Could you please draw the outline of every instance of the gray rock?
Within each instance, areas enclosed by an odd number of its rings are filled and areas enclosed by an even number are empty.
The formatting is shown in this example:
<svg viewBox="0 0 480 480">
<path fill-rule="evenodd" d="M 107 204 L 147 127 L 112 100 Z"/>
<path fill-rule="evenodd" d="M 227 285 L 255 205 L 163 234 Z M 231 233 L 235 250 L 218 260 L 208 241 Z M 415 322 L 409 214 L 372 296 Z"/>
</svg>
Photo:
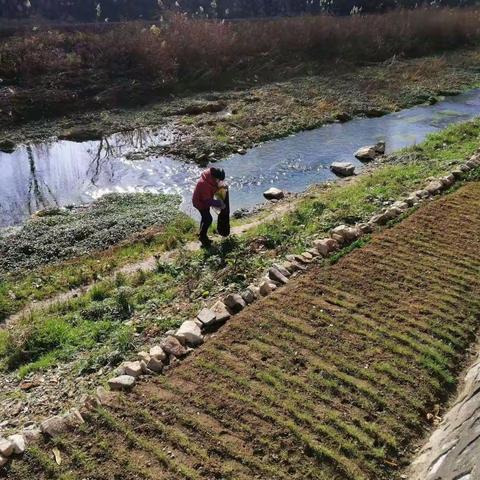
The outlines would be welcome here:
<svg viewBox="0 0 480 480">
<path fill-rule="evenodd" d="M 244 307 L 245 309 L 246 304 L 242 297 L 238 294 L 233 293 L 228 295 L 224 298 L 224 302 L 226 306 L 236 313 L 240 312 Z"/>
<path fill-rule="evenodd" d="M 201 333 L 201 328 L 193 321 L 189 320 L 184 322 L 183 322 L 176 335 L 177 338 L 183 338 L 190 345 L 194 346 L 199 345 L 203 343 L 203 337 Z"/>
<path fill-rule="evenodd" d="M 137 356 L 140 362 L 143 362 L 141 361 L 148 363 L 151 357 L 150 354 L 144 351 L 142 351 L 137 353 Z M 162 349 L 163 354 L 165 355 L 163 351 Z"/>
<path fill-rule="evenodd" d="M 288 279 L 285 275 L 283 275 L 280 271 L 273 267 L 271 267 L 268 272 L 269 278 L 275 282 L 281 283 L 283 284 L 287 284 L 289 280 Z"/>
<path fill-rule="evenodd" d="M 342 176 L 350 176 L 354 174 L 355 170 L 355 169 L 354 165 L 348 162 L 333 162 L 330 167 L 331 171 L 337 175 Z"/>
<path fill-rule="evenodd" d="M 326 257 L 331 253 L 334 251 L 338 250 L 339 245 L 338 244 L 333 238 L 326 238 L 322 239 L 316 240 L 313 243 L 315 247 L 322 256 Z"/>
<path fill-rule="evenodd" d="M 296 262 L 287 261 L 283 263 L 284 268 L 289 271 L 290 274 L 292 274 L 296 272 L 305 268 Z"/>
<path fill-rule="evenodd" d="M 411 195 L 404 200 L 406 204 L 410 207 L 411 207 L 417 204 L 418 202 L 418 197 L 414 195 Z"/>
<path fill-rule="evenodd" d="M 13 445 L 13 450 L 15 454 L 22 454 L 24 453 L 26 444 L 24 436 L 21 434 L 15 434 L 10 436 L 9 435 L 8 439 Z"/>
<path fill-rule="evenodd" d="M 342 243 L 349 243 L 357 239 L 361 235 L 358 229 L 354 227 L 349 227 L 345 225 L 340 225 L 331 230 L 332 237 L 335 235 L 339 235 L 343 241 Z"/>
<path fill-rule="evenodd" d="M 262 296 L 266 296 L 270 294 L 272 291 L 272 289 L 270 283 L 265 280 L 260 283 L 259 288 L 260 293 Z"/>
<path fill-rule="evenodd" d="M 187 354 L 187 349 L 182 345 L 178 339 L 172 336 L 168 336 L 162 341 L 161 346 L 165 352 L 175 357 L 181 357 Z"/>
<path fill-rule="evenodd" d="M 278 188 L 272 187 L 264 192 L 263 195 L 267 200 L 278 200 L 284 198 L 284 192 Z"/>
<path fill-rule="evenodd" d="M 217 322 L 217 317 L 214 311 L 208 308 L 203 308 L 197 315 L 197 319 L 199 319 L 202 324 L 207 326 L 213 324 Z"/>
<path fill-rule="evenodd" d="M 85 423 L 85 422 L 80 412 L 77 408 L 73 408 L 64 415 L 64 418 L 67 423 L 68 427 L 76 427 Z"/>
<path fill-rule="evenodd" d="M 463 177 L 463 173 L 465 173 L 459 168 L 457 168 L 453 170 L 452 169 L 451 173 L 454 177 L 456 179 L 461 179 Z"/>
<path fill-rule="evenodd" d="M 109 379 L 108 383 L 111 389 L 115 391 L 128 390 L 132 388 L 136 384 L 136 379 L 129 375 L 122 375 Z"/>
<path fill-rule="evenodd" d="M 156 373 L 160 373 L 163 371 L 164 365 L 163 361 L 160 359 L 156 357 L 151 357 L 148 362 L 144 362 L 146 367 L 147 371 L 155 372 Z"/>
<path fill-rule="evenodd" d="M 275 263 L 271 266 L 280 272 L 283 275 L 288 278 L 289 277 L 291 276 L 291 272 L 283 265 L 278 263 Z"/>
<path fill-rule="evenodd" d="M 362 223 L 358 225 L 358 227 L 362 235 L 364 234 L 368 234 L 372 233 L 373 229 L 372 229 L 371 225 L 370 225 L 366 223 Z"/>
<path fill-rule="evenodd" d="M 161 361 L 166 361 L 167 357 L 167 355 L 163 348 L 161 346 L 155 345 L 157 346 L 152 346 L 149 351 L 149 356 L 150 358 L 154 358 Z M 148 359 L 143 359 L 146 360 Z"/>
<path fill-rule="evenodd" d="M 149 370 L 147 366 L 148 361 L 147 363 L 145 360 L 140 360 L 142 361 L 139 361 L 142 372 L 142 374 L 148 374 L 149 372 Z M 151 361 L 151 358 L 150 359 Z"/>
<path fill-rule="evenodd" d="M 443 186 L 441 182 L 437 180 L 433 180 L 435 181 L 431 181 L 425 188 L 425 189 L 429 194 L 430 195 L 434 195 L 440 192 L 443 188 Z"/>
<path fill-rule="evenodd" d="M 212 308 L 212 311 L 215 313 L 216 317 L 216 322 L 223 322 L 228 321 L 231 317 L 231 315 L 226 306 L 223 302 L 219 301 L 217 301 Z"/>
<path fill-rule="evenodd" d="M 66 419 L 62 416 L 54 416 L 43 421 L 40 426 L 42 433 L 51 437 L 54 437 L 63 433 L 67 431 L 69 427 Z"/>
<path fill-rule="evenodd" d="M 460 165 L 459 168 L 461 171 L 465 173 L 471 170 L 471 169 L 468 165 L 464 164 L 462 165 Z"/>
<path fill-rule="evenodd" d="M 302 252 L 301 257 L 302 257 L 308 261 L 311 262 L 313 260 L 314 256 L 309 252 L 305 251 L 306 252 Z"/>
<path fill-rule="evenodd" d="M 380 141 L 375 144 L 374 149 L 375 150 L 377 154 L 383 155 L 385 152 L 386 148 L 386 144 L 384 141 Z"/>
<path fill-rule="evenodd" d="M 136 361 L 132 362 L 125 362 L 122 364 L 124 373 L 131 376 L 136 378 L 142 375 L 142 368 L 140 364 L 140 361 Z"/>
<path fill-rule="evenodd" d="M 408 203 L 404 201 L 400 200 L 395 202 L 391 205 L 391 208 L 396 208 L 400 210 L 401 211 L 406 211 L 408 208 Z"/>
<path fill-rule="evenodd" d="M 4 457 L 9 457 L 13 454 L 14 450 L 14 446 L 12 442 L 10 440 L 0 437 L 0 455 Z"/>
<path fill-rule="evenodd" d="M 286 256 L 287 260 L 291 262 L 297 262 L 301 264 L 307 264 L 311 263 L 312 260 L 302 255 L 294 254 L 290 254 Z"/>
<path fill-rule="evenodd" d="M 112 394 L 108 391 L 102 386 L 98 386 L 95 393 L 96 397 L 98 401 L 101 405 L 104 405 L 108 403 L 112 397 Z"/>
<path fill-rule="evenodd" d="M 372 224 L 384 225 L 395 218 L 401 213 L 403 213 L 398 209 L 394 208 L 390 208 L 380 214 L 376 215 L 372 217 L 369 223 Z"/>
<path fill-rule="evenodd" d="M 444 187 L 447 188 L 451 187 L 455 182 L 455 176 L 452 174 L 449 174 L 440 179 Z"/>
<path fill-rule="evenodd" d="M 2 456 L 1 454 L 0 456 L 0 467 L 2 467 L 8 463 L 8 459 L 7 458 Z"/>
<path fill-rule="evenodd" d="M 420 190 L 418 190 L 412 193 L 412 195 L 416 196 L 418 198 L 426 198 L 430 195 L 428 191 L 424 189 Z"/>
<path fill-rule="evenodd" d="M 373 146 L 364 146 L 366 147 L 362 147 L 355 152 L 354 156 L 360 160 L 363 161 L 368 161 L 373 160 L 377 157 L 378 153 L 375 149 L 375 147 Z"/>
<path fill-rule="evenodd" d="M 393 219 L 404 213 L 405 209 L 402 209 L 393 205 L 389 207 L 386 212 L 388 216 L 392 219 Z"/>
<path fill-rule="evenodd" d="M 475 168 L 477 166 L 477 162 L 471 159 L 469 160 L 464 164 L 467 166 L 471 169 Z"/>
<path fill-rule="evenodd" d="M 244 301 L 248 304 L 250 304 L 254 302 L 256 298 L 255 294 L 253 292 L 250 288 L 246 288 L 241 294 L 242 297 Z"/>
<path fill-rule="evenodd" d="M 26 443 L 28 445 L 36 443 L 41 439 L 42 435 L 41 429 L 35 426 L 30 427 L 32 428 L 25 428 L 22 432 L 23 435 Z"/>
<path fill-rule="evenodd" d="M 255 299 L 261 298 L 260 297 L 260 292 L 259 287 L 253 284 L 252 284 L 247 287 L 247 290 L 251 291 L 253 294 Z"/>
</svg>

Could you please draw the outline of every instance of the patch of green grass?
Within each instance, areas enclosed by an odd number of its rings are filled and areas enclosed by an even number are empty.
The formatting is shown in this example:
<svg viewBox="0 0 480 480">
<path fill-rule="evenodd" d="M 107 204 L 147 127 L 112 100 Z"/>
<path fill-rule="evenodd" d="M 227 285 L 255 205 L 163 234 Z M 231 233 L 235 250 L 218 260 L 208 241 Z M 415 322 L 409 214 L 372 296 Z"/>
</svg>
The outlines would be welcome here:
<svg viewBox="0 0 480 480">
<path fill-rule="evenodd" d="M 480 119 L 451 126 L 440 132 L 428 136 L 424 143 L 401 151 L 389 157 L 385 164 L 368 174 L 357 177 L 354 182 L 347 184 L 340 183 L 327 188 L 319 186 L 313 194 L 299 202 L 294 211 L 285 215 L 282 219 L 264 223 L 247 235 L 251 237 L 263 236 L 267 248 L 274 248 L 284 251 L 294 248 L 299 252 L 306 244 L 306 240 L 309 236 L 328 231 L 339 224 L 352 224 L 366 220 L 381 209 L 386 201 L 393 201 L 424 185 L 427 178 L 445 173 L 453 168 L 455 164 L 463 162 L 477 150 L 480 143 Z"/>
<path fill-rule="evenodd" d="M 228 141 L 228 133 L 226 127 L 224 127 L 226 126 L 221 124 L 216 126 L 214 131 L 216 140 L 220 142 L 224 142 L 224 143 Z"/>
</svg>

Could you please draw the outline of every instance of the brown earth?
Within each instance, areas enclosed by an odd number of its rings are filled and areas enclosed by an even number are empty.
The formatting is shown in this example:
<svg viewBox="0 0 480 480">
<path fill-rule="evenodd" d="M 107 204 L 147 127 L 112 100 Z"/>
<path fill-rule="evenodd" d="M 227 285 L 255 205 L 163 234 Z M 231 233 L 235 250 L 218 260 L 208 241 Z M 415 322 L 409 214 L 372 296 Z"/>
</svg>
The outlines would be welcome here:
<svg viewBox="0 0 480 480">
<path fill-rule="evenodd" d="M 8 479 L 66 479 L 259 479 L 388 480 L 399 478 L 416 444 L 430 427 L 426 415 L 446 403 L 480 324 L 480 183 L 471 183 L 452 194 L 425 205 L 401 223 L 373 237 L 370 243 L 327 267 L 318 266 L 235 317 L 184 362 L 164 376 L 143 380 L 131 394 L 117 396 L 109 405 L 89 415 L 87 426 L 73 434 L 30 450 L 23 460 L 15 460 L 9 468 Z M 57 466 L 50 451 L 55 447 L 61 451 L 62 463 Z"/>
</svg>

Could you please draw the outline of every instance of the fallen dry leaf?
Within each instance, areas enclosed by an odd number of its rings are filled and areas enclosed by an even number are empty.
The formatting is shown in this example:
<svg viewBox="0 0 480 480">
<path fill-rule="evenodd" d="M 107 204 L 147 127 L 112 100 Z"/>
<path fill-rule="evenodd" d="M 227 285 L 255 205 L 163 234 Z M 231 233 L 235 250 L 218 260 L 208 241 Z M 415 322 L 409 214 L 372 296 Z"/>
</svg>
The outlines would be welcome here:
<svg viewBox="0 0 480 480">
<path fill-rule="evenodd" d="M 59 465 L 60 465 L 62 461 L 61 456 L 61 454 L 58 448 L 54 448 L 52 451 L 54 455 L 56 463 Z"/>
</svg>

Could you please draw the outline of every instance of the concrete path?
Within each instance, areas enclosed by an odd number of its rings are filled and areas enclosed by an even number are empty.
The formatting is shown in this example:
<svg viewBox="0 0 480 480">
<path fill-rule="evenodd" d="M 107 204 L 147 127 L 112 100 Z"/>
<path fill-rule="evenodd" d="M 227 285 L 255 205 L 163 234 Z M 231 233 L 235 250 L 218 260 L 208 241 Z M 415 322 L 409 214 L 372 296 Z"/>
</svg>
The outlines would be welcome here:
<svg viewBox="0 0 480 480">
<path fill-rule="evenodd" d="M 413 464 L 409 476 L 410 480 L 480 480 L 480 353 L 475 363 L 468 371 L 462 390 L 455 404 L 445 416 L 439 427 L 435 430 Z"/>
</svg>

